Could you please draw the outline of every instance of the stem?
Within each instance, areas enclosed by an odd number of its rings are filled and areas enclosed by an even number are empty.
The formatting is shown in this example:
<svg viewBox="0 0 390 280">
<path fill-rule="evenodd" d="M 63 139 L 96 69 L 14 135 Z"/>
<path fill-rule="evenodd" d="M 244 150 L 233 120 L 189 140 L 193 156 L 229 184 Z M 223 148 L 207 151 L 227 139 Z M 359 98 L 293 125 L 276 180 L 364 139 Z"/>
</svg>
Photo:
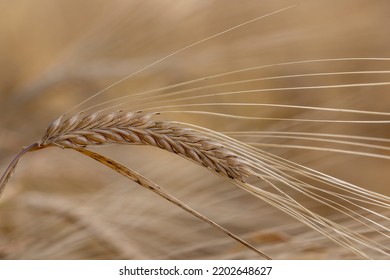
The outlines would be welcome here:
<svg viewBox="0 0 390 280">
<path fill-rule="evenodd" d="M 206 222 L 215 228 L 219 230 L 242 244 L 246 247 L 250 249 L 266 259 L 271 260 L 271 258 L 247 242 L 211 220 L 174 197 L 166 191 L 150 180 L 141 175 L 136 172 L 113 160 L 105 157 L 101 155 L 85 149 L 79 148 L 75 148 L 73 149 L 87 156 L 92 158 L 105 165 L 124 176 L 133 181 L 137 183 L 143 187 L 150 190 L 172 203 L 178 206 L 192 215 Z"/>
<path fill-rule="evenodd" d="M 6 170 L 2 176 L 0 180 L 0 197 L 7 183 L 12 176 L 21 157 L 26 153 L 30 151 L 32 151 L 40 149 L 39 143 L 35 143 L 23 148 L 21 152 L 14 157 L 12 161 L 8 166 Z"/>
</svg>

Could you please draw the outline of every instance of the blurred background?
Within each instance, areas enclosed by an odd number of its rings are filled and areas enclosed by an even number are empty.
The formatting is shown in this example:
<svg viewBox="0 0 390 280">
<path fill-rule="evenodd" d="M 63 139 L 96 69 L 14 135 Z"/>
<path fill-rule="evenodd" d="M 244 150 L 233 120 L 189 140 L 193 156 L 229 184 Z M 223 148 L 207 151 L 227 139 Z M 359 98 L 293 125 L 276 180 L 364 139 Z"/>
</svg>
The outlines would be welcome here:
<svg viewBox="0 0 390 280">
<path fill-rule="evenodd" d="M 4 171 L 21 147 L 39 140 L 50 122 L 88 97 L 128 75 L 184 47 L 244 22 L 292 5 L 295 1 L 171 0 L 152 1 L 130 0 L 102 1 L 98 0 L 70 1 L 61 0 L 15 1 L 0 0 L 0 8 L 3 12 L 0 23 L 0 172 Z M 255 254 L 190 215 L 110 170 L 74 152 L 52 148 L 26 154 L 0 200 L 0 259 L 211 259 L 258 258 Z M 125 95 L 154 89 L 194 79 L 250 67 L 296 61 L 332 58 L 390 58 L 390 40 L 388 36 L 390 1 L 353 0 L 339 1 L 312 0 L 299 2 L 298 6 L 244 26 L 188 49 L 124 81 L 88 103 L 92 105 Z M 113 146 L 98 148 L 99 152 L 112 157 L 148 177 L 194 208 L 250 242 L 275 259 L 335 259 L 356 257 L 313 231 L 206 170 L 174 155 L 149 147 Z M 275 147 L 263 146 L 267 151 L 374 191 L 390 196 L 389 160 L 361 156 Z M 390 110 L 389 85 L 296 91 L 265 91 L 255 97 L 247 97 L 251 102 L 314 106 L 385 112 Z M 220 130 L 294 131 L 328 133 L 341 133 L 390 139 L 389 124 L 335 124 L 262 121 L 245 123 L 187 115 L 172 114 L 171 119 L 180 119 Z M 365 71 L 385 71 L 390 69 L 390 62 L 381 60 L 343 60 L 339 61 L 287 65 L 245 72 L 208 81 L 197 86 L 264 77 L 322 72 Z M 224 91 L 357 83 L 389 82 L 389 73 L 270 80 L 223 87 Z M 342 114 L 269 108 L 242 112 L 248 108 L 225 108 L 223 113 L 241 113 L 272 117 L 341 118 Z M 261 138 L 262 144 L 295 145 L 311 145 L 301 140 Z M 242 97 L 211 97 L 208 102 L 239 101 Z M 347 115 L 351 121 L 362 116 Z"/>
</svg>

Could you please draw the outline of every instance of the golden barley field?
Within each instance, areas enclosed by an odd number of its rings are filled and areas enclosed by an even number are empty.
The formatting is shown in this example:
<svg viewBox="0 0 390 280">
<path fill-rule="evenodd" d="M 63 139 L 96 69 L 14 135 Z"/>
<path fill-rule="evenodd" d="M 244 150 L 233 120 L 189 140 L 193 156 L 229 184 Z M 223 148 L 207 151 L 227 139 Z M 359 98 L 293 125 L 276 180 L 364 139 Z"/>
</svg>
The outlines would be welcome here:
<svg viewBox="0 0 390 280">
<path fill-rule="evenodd" d="M 251 149 L 256 147 L 259 173 L 256 183 L 258 195 L 237 186 L 233 179 L 220 176 L 182 156 L 149 145 L 109 145 L 90 148 L 135 170 L 168 191 L 177 198 L 243 239 L 274 259 L 390 259 L 390 39 L 388 35 L 390 2 L 385 0 L 305 1 L 161 0 L 67 1 L 63 0 L 13 1 L 0 0 L 0 110 L 0 173 L 4 172 L 12 159 L 22 148 L 41 139 L 51 122 L 91 96 L 105 89 L 102 93 L 76 108 L 94 110 L 125 107 L 132 111 L 159 112 L 158 120 L 179 122 L 212 130 L 215 136 L 222 135 L 241 141 L 234 148 L 252 159 Z M 259 255 L 197 218 L 101 164 L 71 150 L 53 147 L 29 153 L 24 156 L 0 198 L 0 259 L 262 259 Z M 267 200 L 268 196 L 280 199 L 276 207 Z M 331 180 L 333 185 L 327 189 L 326 180 Z"/>
</svg>

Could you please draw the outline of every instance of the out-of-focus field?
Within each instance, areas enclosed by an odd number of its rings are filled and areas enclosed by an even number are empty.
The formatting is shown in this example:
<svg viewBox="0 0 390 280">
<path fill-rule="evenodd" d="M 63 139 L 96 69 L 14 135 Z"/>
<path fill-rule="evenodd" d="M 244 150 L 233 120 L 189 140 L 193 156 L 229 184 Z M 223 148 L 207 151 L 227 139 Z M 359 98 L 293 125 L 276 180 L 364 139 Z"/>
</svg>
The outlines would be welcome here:
<svg viewBox="0 0 390 280">
<path fill-rule="evenodd" d="M 248 20 L 291 5 L 295 1 L 200 1 L 196 0 L 172 1 L 88 1 L 43 0 L 35 1 L 4 1 L 0 2 L 2 13 L 0 19 L 0 172 L 4 171 L 14 155 L 24 146 L 38 140 L 52 120 L 101 89 L 179 49 Z M 259 258 L 255 254 L 166 201 L 91 160 L 71 151 L 52 148 L 28 154 L 24 157 L 0 200 L 0 259 L 214 259 Z M 261 65 L 323 58 L 390 57 L 390 1 L 355 0 L 337 1 L 314 0 L 301 2 L 297 7 L 255 22 L 193 47 L 134 76 L 91 101 L 91 105 L 127 94 L 140 92 L 210 75 Z M 275 259 L 325 259 L 356 258 L 350 253 L 310 229 L 204 169 L 167 152 L 148 147 L 126 146 L 99 147 L 99 152 L 113 157 L 151 179 L 191 206 L 250 242 Z M 390 196 L 390 165 L 388 160 L 354 155 L 272 147 L 264 147 L 267 151 L 374 191 Z M 368 86 L 362 87 L 284 92 L 275 91 L 263 92 L 255 102 L 342 108 L 390 112 L 390 86 Z M 352 134 L 390 139 L 389 124 L 318 124 L 265 121 L 247 123 L 245 129 L 227 119 L 210 122 L 207 118 L 171 115 L 222 131 L 239 129 L 297 131 Z M 340 61 L 284 66 L 235 75 L 235 80 L 303 73 L 347 71 L 390 70 L 390 63 L 381 61 Z M 268 88 L 356 83 L 389 82 L 390 74 L 363 75 L 302 78 L 265 81 L 260 87 Z M 297 111 L 266 108 L 260 114 L 271 117 L 295 117 Z M 264 138 L 263 143 L 275 144 L 306 145 L 303 141 Z M 309 112 L 298 116 L 306 118 L 333 116 L 328 113 Z M 250 85 L 233 85 L 223 90 L 239 90 Z M 210 97 L 209 102 L 219 102 L 224 100 Z M 212 82 L 226 82 L 227 77 Z M 242 107 L 231 112 L 239 114 Z"/>
</svg>

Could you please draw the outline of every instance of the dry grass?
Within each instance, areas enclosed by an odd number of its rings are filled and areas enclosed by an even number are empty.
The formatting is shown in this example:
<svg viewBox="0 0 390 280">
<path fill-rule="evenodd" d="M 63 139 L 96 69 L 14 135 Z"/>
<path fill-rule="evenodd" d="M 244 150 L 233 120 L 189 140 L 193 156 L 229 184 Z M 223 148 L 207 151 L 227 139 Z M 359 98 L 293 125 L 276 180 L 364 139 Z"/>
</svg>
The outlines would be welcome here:
<svg viewBox="0 0 390 280">
<path fill-rule="evenodd" d="M 57 146 L 78 150 L 102 162 L 123 174 L 130 169 L 107 158 L 115 158 L 138 170 L 137 176 L 129 178 L 146 186 L 166 186 L 178 204 L 197 214 L 188 204 L 274 258 L 389 258 L 389 207 L 388 178 L 389 158 L 389 41 L 382 31 L 388 20 L 384 13 L 387 1 L 346 1 L 342 3 L 325 1 L 305 2 L 295 8 L 235 29 L 214 38 L 210 36 L 264 14 L 289 6 L 290 1 L 248 2 L 244 5 L 226 1 L 222 12 L 219 3 L 186 2 L 161 13 L 161 2 L 120 2 L 99 8 L 75 7 L 62 1 L 43 3 L 44 10 L 28 9 L 28 3 L 15 6 L 4 28 L 15 29 L 23 9 L 30 15 L 42 18 L 34 27 L 41 33 L 47 30 L 49 38 L 66 25 L 57 42 L 37 44 L 35 32 L 25 32 L 31 38 L 28 51 L 23 47 L 11 48 L 18 40 L 8 40 L 2 51 L 10 57 L 8 70 L 2 85 L 10 94 L 2 94 L 2 156 L 5 169 L 11 155 L 28 139 L 38 138 L 43 129 L 42 120 L 48 121 L 86 98 L 86 94 L 123 80 L 84 105 L 84 112 L 70 112 L 53 122 L 42 139 L 29 149 Z M 0 254 L 5 258 L 256 258 L 255 254 L 172 206 L 110 173 L 69 152 L 49 149 L 25 158 L 0 203 Z M 140 144 L 162 148 L 175 154 L 142 147 L 106 147 L 106 157 L 83 148 L 103 144 Z M 19 66 L 14 57 L 29 59 L 18 79 L 8 73 Z M 55 20 L 49 28 L 44 21 L 54 19 L 60 7 L 70 21 Z M 192 46 L 173 56 L 169 55 L 184 46 Z M 124 80 L 129 73 L 138 73 Z M 210 170 L 222 176 L 214 176 Z"/>
</svg>

